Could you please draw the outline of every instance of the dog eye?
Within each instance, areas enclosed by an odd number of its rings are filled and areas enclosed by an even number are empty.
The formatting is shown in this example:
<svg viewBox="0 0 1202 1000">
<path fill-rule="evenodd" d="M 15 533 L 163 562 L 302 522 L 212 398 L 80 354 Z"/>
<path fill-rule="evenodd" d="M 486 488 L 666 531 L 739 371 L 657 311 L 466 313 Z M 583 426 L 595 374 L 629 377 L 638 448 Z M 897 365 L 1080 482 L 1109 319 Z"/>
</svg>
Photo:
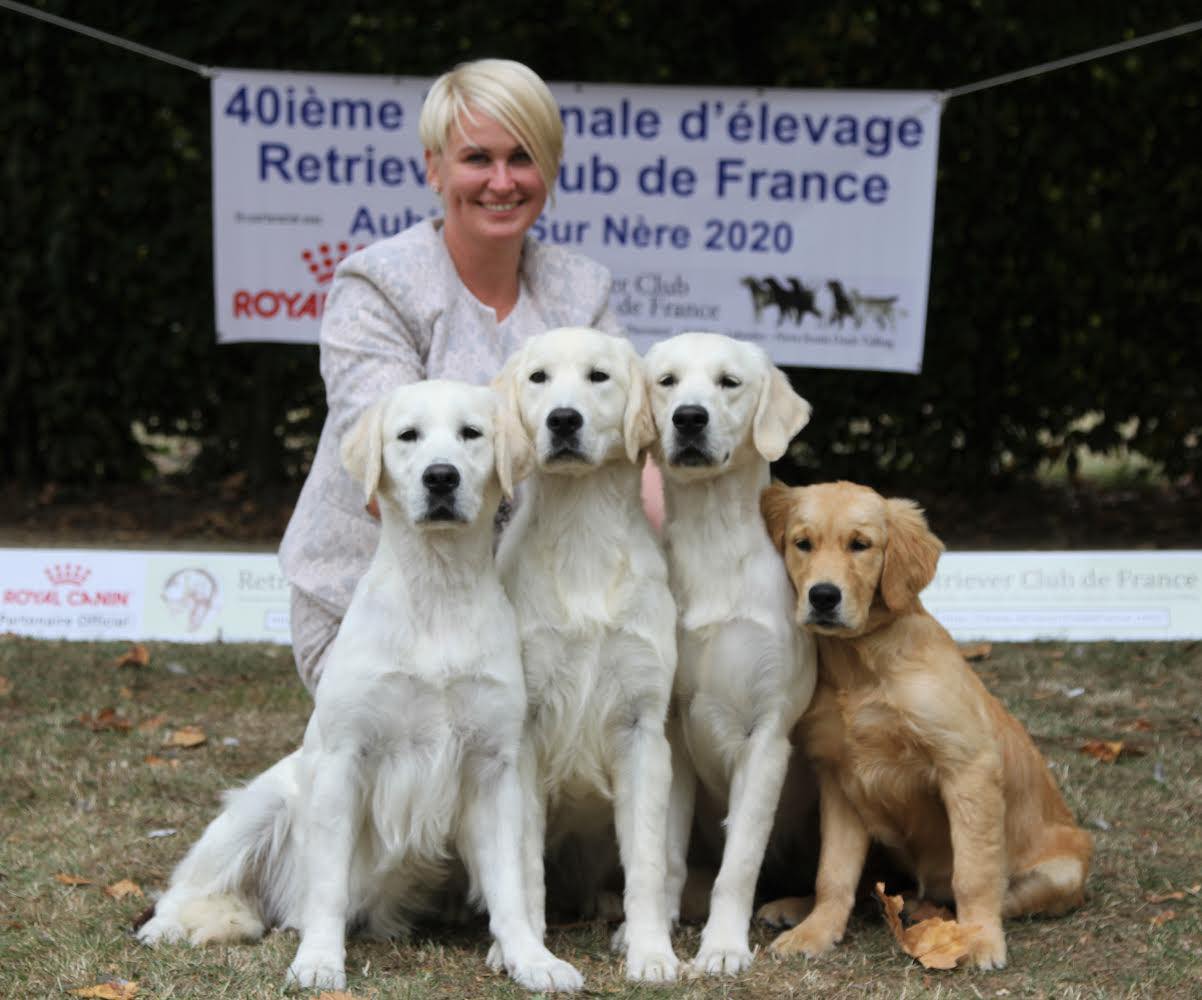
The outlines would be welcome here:
<svg viewBox="0 0 1202 1000">
<path fill-rule="evenodd" d="M 536 370 L 529 375 L 529 381 L 533 383 L 540 384 L 547 382 L 547 375 L 545 371 L 540 369 L 541 370 Z"/>
<path fill-rule="evenodd" d="M 673 387 L 677 382 L 676 377 L 672 374 L 666 374 L 657 379 L 657 384 L 663 387 Z"/>
<path fill-rule="evenodd" d="M 598 369 L 592 369 L 589 374 L 589 381 L 593 383 L 602 383 L 608 381 L 610 377 L 608 373 Z"/>
<path fill-rule="evenodd" d="M 482 431 L 475 427 L 466 424 L 460 431 L 460 436 L 464 441 L 479 439 L 482 435 Z"/>
<path fill-rule="evenodd" d="M 850 550 L 854 552 L 860 552 L 871 548 L 871 542 L 863 539 L 856 538 L 851 541 L 849 545 Z"/>
<path fill-rule="evenodd" d="M 742 384 L 740 379 L 727 374 L 724 374 L 719 378 L 718 383 L 721 388 L 728 389 L 737 387 Z"/>
<path fill-rule="evenodd" d="M 806 538 L 796 539 L 795 543 L 794 543 L 797 549 L 804 552 L 808 552 L 812 550 L 812 545 L 809 539 Z"/>
<path fill-rule="evenodd" d="M 401 432 L 397 435 L 398 439 L 405 442 L 413 442 L 418 440 L 419 436 L 419 432 L 414 428 L 410 428 Z"/>
</svg>

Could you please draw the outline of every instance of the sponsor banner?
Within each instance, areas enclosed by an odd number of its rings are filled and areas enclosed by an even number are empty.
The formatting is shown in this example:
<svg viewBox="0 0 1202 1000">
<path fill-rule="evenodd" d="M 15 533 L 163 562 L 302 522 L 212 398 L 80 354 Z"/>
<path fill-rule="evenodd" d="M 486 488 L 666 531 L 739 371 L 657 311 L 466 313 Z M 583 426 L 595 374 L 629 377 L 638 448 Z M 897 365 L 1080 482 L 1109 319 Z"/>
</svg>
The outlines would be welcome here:
<svg viewBox="0 0 1202 1000">
<path fill-rule="evenodd" d="M 245 553 L 0 549 L 0 633 L 82 640 L 261 641 L 289 643 L 289 590 L 273 553 Z M 1096 640 L 1177 640 L 1202 638 L 1202 551 L 950 553 L 943 555 L 936 578 L 922 596 L 925 605 L 959 641 Z"/>
<path fill-rule="evenodd" d="M 921 368 L 932 232 L 940 105 L 935 92 L 700 88 L 552 83 L 565 125 L 566 151 L 555 200 L 532 230 L 538 239 L 584 252 L 608 266 L 614 275 L 613 307 L 640 349 L 663 337 L 690 330 L 712 330 L 761 343 L 778 364 L 916 372 Z M 326 292 L 338 261 L 356 249 L 439 213 L 438 201 L 428 189 L 417 123 L 428 79 L 224 70 L 212 80 L 213 169 L 216 325 L 220 341 L 316 342 Z"/>
</svg>

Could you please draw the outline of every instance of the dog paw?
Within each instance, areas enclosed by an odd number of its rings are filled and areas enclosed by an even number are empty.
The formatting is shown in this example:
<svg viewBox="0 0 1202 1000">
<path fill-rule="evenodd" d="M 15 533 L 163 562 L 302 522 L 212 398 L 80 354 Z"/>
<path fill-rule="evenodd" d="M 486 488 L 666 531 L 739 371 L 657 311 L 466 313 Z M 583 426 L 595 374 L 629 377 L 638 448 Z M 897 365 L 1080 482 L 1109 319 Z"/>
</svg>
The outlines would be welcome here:
<svg viewBox="0 0 1202 1000">
<path fill-rule="evenodd" d="M 754 955 L 745 943 L 739 944 L 731 943 L 726 945 L 713 946 L 704 944 L 691 964 L 691 971 L 698 975 L 736 975 L 750 967 Z"/>
<path fill-rule="evenodd" d="M 499 972 L 505 969 L 506 964 L 504 954 L 499 942 L 493 940 L 486 957 L 486 963 L 489 969 L 495 972 Z"/>
<path fill-rule="evenodd" d="M 584 980 L 580 972 L 571 965 L 556 958 L 548 951 L 544 956 L 514 966 L 508 970 L 512 979 L 520 985 L 533 992 L 577 992 L 583 988 Z"/>
<path fill-rule="evenodd" d="M 340 990 L 346 987 L 346 977 L 342 957 L 316 954 L 302 956 L 299 952 L 286 974 L 285 985 L 290 987 L 332 989 Z"/>
<path fill-rule="evenodd" d="M 811 919 L 807 919 L 793 929 L 779 935 L 770 946 L 770 951 L 777 956 L 786 957 L 802 954 L 810 958 L 818 957 L 830 951 L 841 938 L 831 927 L 817 923 Z"/>
<path fill-rule="evenodd" d="M 627 945 L 627 934 L 626 923 L 623 921 L 612 934 L 610 940 L 610 950 L 617 953 L 625 952 Z"/>
<path fill-rule="evenodd" d="M 1004 968 L 1007 962 L 1007 949 L 1003 931 L 999 927 L 990 929 L 982 929 L 979 933 L 971 948 L 971 958 L 976 967 L 983 970 L 999 969 Z"/>
<path fill-rule="evenodd" d="M 152 947 L 162 944 L 169 944 L 186 940 L 188 933 L 185 927 L 177 921 L 165 917 L 157 914 L 136 931 L 136 937 L 142 944 Z"/>
<path fill-rule="evenodd" d="M 813 897 L 786 897 L 762 905 L 755 914 L 755 921 L 777 930 L 795 927 L 812 911 L 814 903 Z"/>
<path fill-rule="evenodd" d="M 647 949 L 632 947 L 628 949 L 626 957 L 626 980 L 649 983 L 667 983 L 677 981 L 679 970 L 679 962 L 669 945 L 665 948 Z"/>
</svg>

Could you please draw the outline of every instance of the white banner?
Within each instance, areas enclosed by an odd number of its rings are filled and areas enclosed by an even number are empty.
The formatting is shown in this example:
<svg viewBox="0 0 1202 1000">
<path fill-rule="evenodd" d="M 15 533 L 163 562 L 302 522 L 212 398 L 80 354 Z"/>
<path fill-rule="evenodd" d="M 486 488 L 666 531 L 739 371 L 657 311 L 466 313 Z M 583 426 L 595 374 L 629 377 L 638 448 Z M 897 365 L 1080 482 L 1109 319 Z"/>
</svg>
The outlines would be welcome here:
<svg viewBox="0 0 1202 1000">
<path fill-rule="evenodd" d="M 940 106 L 934 92 L 731 89 L 553 83 L 565 125 L 566 151 L 555 202 L 534 227 L 537 238 L 584 252 L 611 268 L 615 281 L 612 304 L 641 350 L 657 339 L 688 330 L 710 330 L 761 343 L 779 364 L 915 372 L 921 369 L 932 233 Z M 315 342 L 325 295 L 337 262 L 355 249 L 439 212 L 427 185 L 417 123 L 428 79 L 221 70 L 212 82 L 215 296 L 218 340 Z"/>
<path fill-rule="evenodd" d="M 289 643 L 289 588 L 272 553 L 0 549 L 0 631 L 34 637 L 84 640 L 261 641 Z M 1181 640 L 1202 638 L 1202 551 L 1117 551 L 1113 552 L 950 552 L 942 556 L 937 577 L 921 598 L 958 641 L 1097 640 Z"/>
</svg>

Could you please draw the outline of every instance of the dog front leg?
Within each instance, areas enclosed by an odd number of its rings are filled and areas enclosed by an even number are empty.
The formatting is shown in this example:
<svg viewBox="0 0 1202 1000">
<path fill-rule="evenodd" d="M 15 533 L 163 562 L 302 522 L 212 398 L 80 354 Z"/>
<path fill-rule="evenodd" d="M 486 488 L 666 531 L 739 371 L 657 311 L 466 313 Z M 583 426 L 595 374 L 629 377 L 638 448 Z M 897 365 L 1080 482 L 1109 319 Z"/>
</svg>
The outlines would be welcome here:
<svg viewBox="0 0 1202 1000">
<path fill-rule="evenodd" d="M 345 752 L 324 754 L 313 768 L 311 791 L 302 812 L 300 871 L 303 882 L 303 900 L 299 927 L 301 942 L 287 975 L 288 985 L 342 990 L 345 986 L 345 938 L 350 906 L 350 871 L 363 790 L 359 787 L 357 760 L 353 749 Z"/>
<path fill-rule="evenodd" d="M 1005 840 L 1005 805 L 1003 796 L 1001 767 L 995 760 L 960 766 L 943 781 L 941 790 L 949 821 L 953 854 L 953 872 L 952 885 L 959 925 L 980 927 L 972 948 L 972 959 L 981 969 L 1002 968 L 1006 963 L 1006 945 L 1001 923 L 1002 904 L 1007 883 Z"/>
<path fill-rule="evenodd" d="M 803 953 L 809 957 L 815 957 L 828 951 L 842 939 L 855 899 L 856 890 L 869 848 L 869 834 L 853 805 L 847 798 L 834 775 L 821 768 L 818 775 L 821 840 L 814 909 L 798 926 L 778 936 L 771 945 L 772 953 L 783 956 Z"/>
<path fill-rule="evenodd" d="M 697 777 L 687 750 L 682 726 L 678 717 L 673 715 L 668 722 L 668 737 L 671 754 L 672 774 L 669 799 L 667 829 L 667 875 L 665 885 L 665 901 L 667 918 L 670 926 L 676 924 L 680 918 L 682 894 L 688 875 L 688 851 L 695 806 Z"/>
<path fill-rule="evenodd" d="M 490 929 L 497 947 L 489 953 L 491 961 L 499 959 L 513 980 L 531 991 L 577 991 L 583 986 L 583 978 L 574 967 L 556 958 L 543 944 L 542 936 L 532 927 L 525 885 L 529 875 L 524 840 L 529 832 L 524 815 L 527 793 L 517 765 L 511 761 L 494 760 L 480 770 L 465 804 L 458 849 L 469 869 L 473 884 L 478 886 L 489 914 Z"/>
<path fill-rule="evenodd" d="M 760 726 L 753 729 L 734 766 L 728 804 L 726 839 L 721 865 L 713 888 L 709 918 L 703 931 L 699 950 L 692 964 L 696 972 L 710 974 L 735 974 L 747 968 L 752 960 L 748 939 L 755 889 L 787 768 L 791 747 L 787 736 L 776 727 Z"/>
<path fill-rule="evenodd" d="M 672 949 L 664 892 L 666 880 L 668 803 L 672 778 L 671 753 L 661 718 L 648 712 L 619 737 L 613 769 L 614 783 L 615 824 L 625 881 L 624 891 L 626 975 L 629 980 L 664 982 L 676 980 L 679 963 Z"/>
</svg>

